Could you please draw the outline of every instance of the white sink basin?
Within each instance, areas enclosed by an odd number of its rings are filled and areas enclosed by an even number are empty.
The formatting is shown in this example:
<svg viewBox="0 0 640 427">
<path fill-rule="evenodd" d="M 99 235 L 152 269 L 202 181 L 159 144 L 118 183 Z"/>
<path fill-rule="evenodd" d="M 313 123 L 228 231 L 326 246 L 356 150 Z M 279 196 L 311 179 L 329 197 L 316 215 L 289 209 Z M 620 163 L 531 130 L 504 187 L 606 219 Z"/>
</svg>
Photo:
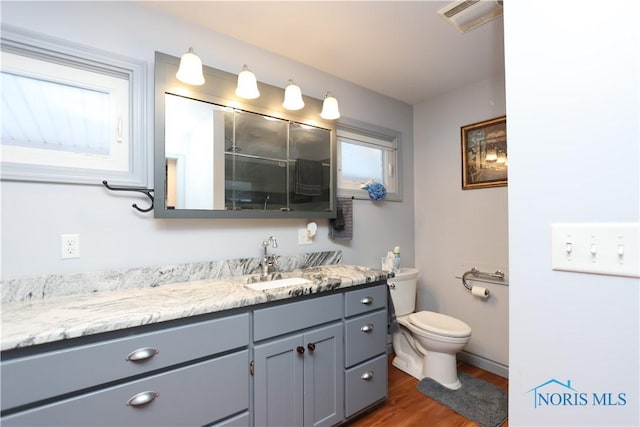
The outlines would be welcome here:
<svg viewBox="0 0 640 427">
<path fill-rule="evenodd" d="M 277 288 L 293 286 L 297 286 L 310 284 L 313 282 L 307 279 L 301 278 L 287 278 L 283 279 L 274 280 L 245 284 L 245 286 L 251 289 L 256 290 L 267 290 Z"/>
</svg>

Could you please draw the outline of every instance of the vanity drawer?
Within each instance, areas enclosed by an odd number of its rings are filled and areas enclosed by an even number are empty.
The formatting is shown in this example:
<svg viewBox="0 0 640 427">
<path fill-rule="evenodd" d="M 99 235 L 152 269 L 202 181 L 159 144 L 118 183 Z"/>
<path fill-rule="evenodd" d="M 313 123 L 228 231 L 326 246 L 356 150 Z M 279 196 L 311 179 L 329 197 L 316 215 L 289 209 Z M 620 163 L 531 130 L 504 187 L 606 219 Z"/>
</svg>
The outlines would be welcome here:
<svg viewBox="0 0 640 427">
<path fill-rule="evenodd" d="M 342 294 L 336 294 L 303 301 L 287 303 L 254 311 L 254 341 L 258 341 L 295 331 L 315 326 L 342 318 Z"/>
<path fill-rule="evenodd" d="M 85 426 L 94 425 L 117 426 L 160 426 L 207 425 L 220 419 L 248 409 L 249 400 L 248 359 L 248 349 L 239 352 L 128 383 L 19 413 L 2 418 L 2 426 Z M 132 406 L 127 404 L 132 397 L 142 393 L 152 396 L 157 393 L 156 397 L 141 406 Z M 73 375 L 73 371 L 66 374 Z"/>
<path fill-rule="evenodd" d="M 250 427 L 249 412 L 247 411 L 241 414 L 225 420 L 218 423 L 213 424 L 213 427 Z"/>
<path fill-rule="evenodd" d="M 344 416 L 348 417 L 369 406 L 374 403 L 387 397 L 387 355 L 382 355 L 368 362 L 345 371 L 346 397 L 345 408 L 346 412 Z"/>
<path fill-rule="evenodd" d="M 371 311 L 386 307 L 387 292 L 387 284 L 380 285 L 354 291 L 350 291 L 345 294 L 345 317 L 349 317 Z"/>
<path fill-rule="evenodd" d="M 249 342 L 249 314 L 245 313 L 188 325 L 176 327 L 115 339 L 48 352 L 1 362 L 2 390 L 2 406 L 3 410 L 81 389 L 140 374 L 206 356 L 247 346 Z M 132 354 L 148 358 L 135 361 L 130 361 L 126 358 Z"/>
<path fill-rule="evenodd" d="M 379 311 L 370 314 L 347 320 L 345 323 L 345 366 L 349 367 L 386 351 L 387 320 L 386 311 Z"/>
</svg>

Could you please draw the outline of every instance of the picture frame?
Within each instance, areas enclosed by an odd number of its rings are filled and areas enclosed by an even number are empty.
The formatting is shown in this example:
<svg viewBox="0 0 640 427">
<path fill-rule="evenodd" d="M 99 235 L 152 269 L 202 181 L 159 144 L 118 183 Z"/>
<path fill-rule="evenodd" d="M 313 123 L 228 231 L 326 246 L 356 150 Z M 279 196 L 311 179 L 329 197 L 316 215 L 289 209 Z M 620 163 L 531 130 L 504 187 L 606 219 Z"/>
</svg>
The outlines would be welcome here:
<svg viewBox="0 0 640 427">
<path fill-rule="evenodd" d="M 462 190 L 507 186 L 508 180 L 508 167 L 506 121 L 506 115 L 467 125 L 461 127 Z"/>
</svg>

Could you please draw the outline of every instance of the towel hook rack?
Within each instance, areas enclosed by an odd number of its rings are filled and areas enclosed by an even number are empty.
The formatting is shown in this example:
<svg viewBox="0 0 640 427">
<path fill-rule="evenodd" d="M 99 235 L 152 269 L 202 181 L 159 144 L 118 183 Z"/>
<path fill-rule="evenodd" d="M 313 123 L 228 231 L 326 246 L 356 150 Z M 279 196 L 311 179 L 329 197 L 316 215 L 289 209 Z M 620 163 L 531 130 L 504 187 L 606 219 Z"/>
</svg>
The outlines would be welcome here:
<svg viewBox="0 0 640 427">
<path fill-rule="evenodd" d="M 132 207 L 143 213 L 150 212 L 154 207 L 154 197 L 153 195 L 154 189 L 141 188 L 129 187 L 116 187 L 112 186 L 105 180 L 103 180 L 102 183 L 108 190 L 115 191 L 133 191 L 142 193 L 146 195 L 150 200 L 151 205 L 147 208 L 141 208 L 135 203 L 132 204 Z"/>
<path fill-rule="evenodd" d="M 471 291 L 472 286 L 467 283 L 466 279 L 470 276 L 476 277 L 480 276 L 487 277 L 500 281 L 504 281 L 504 274 L 501 270 L 497 270 L 493 273 L 483 272 L 474 267 L 464 273 L 461 278 L 463 284 L 467 290 Z"/>
</svg>

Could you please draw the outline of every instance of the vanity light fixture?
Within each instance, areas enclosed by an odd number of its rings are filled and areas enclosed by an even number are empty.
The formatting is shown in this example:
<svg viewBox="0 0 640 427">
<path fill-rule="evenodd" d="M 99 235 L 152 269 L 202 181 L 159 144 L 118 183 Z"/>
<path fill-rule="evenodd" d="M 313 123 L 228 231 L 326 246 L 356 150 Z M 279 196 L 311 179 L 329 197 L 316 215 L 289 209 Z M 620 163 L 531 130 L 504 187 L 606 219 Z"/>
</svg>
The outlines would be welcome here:
<svg viewBox="0 0 640 427">
<path fill-rule="evenodd" d="M 242 98 L 249 99 L 255 99 L 259 97 L 260 93 L 257 86 L 257 80 L 255 74 L 251 71 L 245 63 L 241 72 L 238 76 L 237 85 L 235 92 L 236 95 Z"/>
<path fill-rule="evenodd" d="M 305 104 L 302 98 L 301 88 L 298 86 L 290 79 L 288 85 L 285 89 L 283 107 L 288 110 L 299 110 L 303 108 Z"/>
<path fill-rule="evenodd" d="M 187 53 L 183 54 L 181 58 L 179 68 L 176 74 L 176 78 L 185 83 L 192 85 L 203 85 L 205 81 L 203 74 L 202 60 L 194 53 L 192 46 L 190 47 Z"/>
<path fill-rule="evenodd" d="M 323 107 L 321 113 L 321 117 L 328 120 L 334 120 L 339 118 L 340 114 L 337 100 L 335 97 L 331 96 L 330 92 L 326 91 L 325 98 L 323 102 Z"/>
</svg>

